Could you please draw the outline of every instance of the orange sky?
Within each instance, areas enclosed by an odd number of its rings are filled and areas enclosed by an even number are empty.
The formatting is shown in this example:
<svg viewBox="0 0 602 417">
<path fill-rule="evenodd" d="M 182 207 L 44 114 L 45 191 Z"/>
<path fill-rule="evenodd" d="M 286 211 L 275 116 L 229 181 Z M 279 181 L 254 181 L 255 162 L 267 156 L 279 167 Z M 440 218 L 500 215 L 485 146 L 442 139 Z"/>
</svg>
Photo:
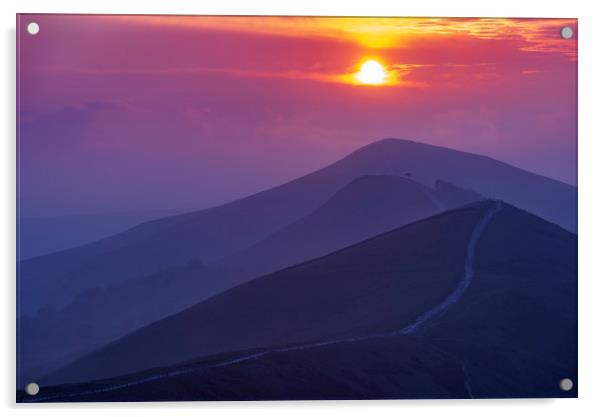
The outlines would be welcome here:
<svg viewBox="0 0 602 417">
<path fill-rule="evenodd" d="M 427 84 L 404 80 L 404 75 L 425 64 L 406 62 L 385 62 L 378 54 L 386 55 L 386 50 L 400 50 L 418 47 L 422 44 L 448 39 L 461 39 L 467 36 L 474 39 L 520 41 L 520 50 L 562 54 L 575 60 L 577 53 L 574 42 L 569 42 L 550 33 L 558 33 L 560 27 L 568 25 L 576 28 L 575 19 L 511 19 L 489 18 L 474 19 L 450 18 L 382 18 L 332 17 L 328 18 L 279 16 L 251 17 L 221 16 L 211 19 L 194 16 L 120 16 L 116 18 L 132 24 L 154 25 L 159 28 L 168 25 L 204 30 L 237 33 L 243 36 L 247 34 L 261 34 L 297 38 L 330 39 L 349 42 L 365 49 L 365 55 L 343 72 L 333 73 L 308 69 L 303 71 L 250 71 L 247 76 L 295 78 L 354 84 L 359 84 L 354 74 L 366 59 L 375 59 L 383 64 L 390 76 L 385 85 L 399 85 L 419 87 Z"/>
<path fill-rule="evenodd" d="M 559 29 L 568 25 L 577 33 L 576 19 L 323 18 L 300 17 L 21 15 L 20 20 L 40 22 L 40 35 L 18 35 L 20 122 L 24 160 L 32 165 L 22 179 L 28 194 L 23 196 L 23 208 L 61 213 L 109 204 L 108 210 L 146 208 L 201 207 L 212 205 L 273 186 L 319 168 L 368 143 L 386 137 L 404 138 L 481 154 L 572 184 L 576 181 L 576 125 L 577 39 L 562 40 Z M 359 83 L 355 75 L 368 58 L 379 62 L 387 72 L 386 82 L 377 85 Z"/>
</svg>

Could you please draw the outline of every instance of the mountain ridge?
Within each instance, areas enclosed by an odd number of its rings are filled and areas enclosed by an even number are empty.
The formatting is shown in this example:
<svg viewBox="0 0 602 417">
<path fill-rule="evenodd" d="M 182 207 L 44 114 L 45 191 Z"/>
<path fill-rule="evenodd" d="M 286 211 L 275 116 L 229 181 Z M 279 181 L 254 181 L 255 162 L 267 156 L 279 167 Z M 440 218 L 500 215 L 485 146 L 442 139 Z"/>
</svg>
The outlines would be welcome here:
<svg viewBox="0 0 602 417">
<path fill-rule="evenodd" d="M 154 365 L 140 368 L 144 388 L 137 389 L 137 376 L 118 372 L 119 378 L 70 386 L 55 386 L 48 390 L 60 397 L 66 393 L 84 401 L 102 398 L 109 401 L 140 399 L 149 388 L 162 399 L 240 399 L 229 389 L 232 375 L 240 375 L 250 399 L 373 398 L 403 398 L 403 387 L 416 386 L 422 398 L 444 397 L 450 386 L 440 379 L 440 375 L 455 375 L 457 390 L 451 397 L 481 397 L 575 396 L 577 392 L 561 393 L 556 382 L 563 377 L 576 378 L 576 322 L 572 317 L 576 312 L 576 281 L 573 275 L 576 267 L 576 237 L 558 226 L 504 203 L 486 200 L 448 211 L 372 238 L 324 257 L 293 266 L 242 285 L 176 315 L 176 319 L 195 313 L 195 320 L 188 320 L 196 337 L 206 324 L 197 313 L 202 312 L 236 335 L 239 329 L 209 311 L 236 310 L 238 314 L 231 322 L 250 330 L 239 337 L 246 340 L 258 334 L 271 335 L 281 332 L 277 325 L 287 308 L 303 314 L 298 319 L 293 315 L 281 322 L 285 327 L 306 325 L 315 332 L 287 340 L 291 348 L 278 348 L 285 342 L 246 344 L 251 353 L 240 353 L 240 344 L 216 353 L 227 367 L 219 366 L 208 369 L 203 363 L 211 359 L 211 353 L 193 355 L 175 360 L 163 371 L 156 351 L 152 354 Z M 470 241 L 476 245 L 474 280 L 452 304 L 428 319 L 428 325 L 422 326 L 399 339 L 383 338 L 436 306 L 463 283 L 457 279 L 461 271 L 470 272 L 463 260 L 470 258 Z M 115 349 L 124 341 L 111 345 L 112 355 L 91 367 L 80 361 L 68 367 L 77 372 L 96 371 L 124 360 L 124 354 Z M 424 250 L 440 244 L 427 238 L 423 243 L 414 240 L 426 232 L 448 239 L 437 253 L 448 254 L 447 260 Z M 172 333 L 157 335 L 156 340 L 168 340 L 180 347 L 172 319 L 162 321 Z M 255 326 L 246 321 L 266 299 L 272 304 Z M 432 361 L 428 352 L 441 352 L 448 359 L 434 368 L 424 368 L 424 361 Z M 334 384 L 324 391 L 311 382 L 314 377 Z M 129 336 L 138 337 L 158 328 L 156 323 Z M 124 361 L 138 360 L 140 350 L 130 343 L 128 350 L 137 354 Z M 361 388 L 349 383 L 360 376 L 367 381 Z M 170 388 L 173 378 L 182 389 L 177 395 Z M 413 260 L 407 273 L 403 273 L 405 256 Z M 187 343 L 196 344 L 193 335 L 181 332 Z M 201 343 L 213 343 L 220 333 L 210 332 L 211 338 Z M 153 343 L 144 337 L 141 346 L 152 349 Z M 395 270 L 390 279 L 382 274 L 394 265 Z M 323 310 L 319 312 L 301 308 L 302 304 Z M 350 358 L 340 368 L 336 358 Z M 339 310 L 348 300 L 354 300 L 348 309 Z M 277 389 L 283 383 L 288 387 L 284 394 Z M 418 352 L 425 352 L 425 357 L 416 363 Z M 100 392 L 85 395 L 89 387 Z M 441 281 L 443 270 L 450 275 Z M 256 294 L 266 294 L 267 298 L 258 299 Z M 419 305 L 412 306 L 412 300 L 420 300 Z M 408 246 L 401 244 L 408 239 L 412 244 Z M 402 286 L 389 287 L 392 281 Z M 343 310 L 346 320 L 339 321 Z M 363 363 L 358 369 L 351 364 Z"/>
<path fill-rule="evenodd" d="M 406 177 L 379 174 L 358 177 L 340 189 L 322 205 L 310 214 L 269 235 L 261 241 L 223 260 L 229 267 L 249 277 L 263 275 L 272 271 L 329 253 L 362 241 L 368 238 L 461 205 L 483 199 L 479 194 L 439 181 L 431 188 Z M 215 267 L 221 266 L 219 261 Z"/>
<path fill-rule="evenodd" d="M 181 361 L 197 356 L 220 352 L 307 340 L 319 340 L 378 333 L 399 327 L 401 317 L 408 326 L 414 319 L 453 291 L 463 268 L 464 248 L 472 230 L 487 208 L 499 203 L 488 201 L 471 204 L 418 221 L 316 259 L 292 266 L 241 285 L 211 298 L 182 312 L 141 329 L 56 373 L 49 381 L 73 381 L 75 374 L 101 371 L 121 374 Z M 563 239 L 574 239 L 574 235 L 555 225 L 504 203 L 502 213 L 509 213 L 511 218 L 525 218 L 533 238 L 546 240 L 552 231 Z M 170 340 L 175 356 L 164 349 L 148 351 L 154 340 Z M 146 358 L 128 358 L 126 352 L 139 351 L 144 346 Z M 413 243 L 409 246 L 395 243 L 401 236 Z M 437 243 L 429 238 L 434 233 L 444 240 Z M 212 318 L 212 324 L 199 317 L 207 314 Z M 336 303 L 332 305 L 331 291 L 336 291 Z M 184 329 L 194 327 L 194 337 Z M 237 314 L 230 316 L 227 309 L 235 309 Z M 212 334 L 210 339 L 203 338 L 202 334 Z M 543 236 L 538 234 L 539 229 L 546 231 Z M 412 260 L 410 264 L 403 262 L 406 258 Z M 388 264 L 394 259 L 394 269 Z M 288 310 L 292 315 L 281 316 Z M 274 315 L 272 310 L 279 311 L 279 315 Z M 368 281 L 363 274 L 372 278 Z"/>
<path fill-rule="evenodd" d="M 20 305 L 21 314 L 31 312 L 47 305 L 62 306 L 78 293 L 92 286 L 105 285 L 137 275 L 153 272 L 165 267 L 185 264 L 196 258 L 209 263 L 256 243 L 271 233 L 312 212 L 336 191 L 358 176 L 376 174 L 412 175 L 413 180 L 432 186 L 437 180 L 444 180 L 488 197 L 502 199 L 572 230 L 576 228 L 576 188 L 561 183 L 482 156 L 410 141 L 387 139 L 368 145 L 323 168 L 281 185 L 221 206 L 144 223 L 127 231 L 82 247 L 20 262 L 19 273 L 23 295 Z"/>
</svg>

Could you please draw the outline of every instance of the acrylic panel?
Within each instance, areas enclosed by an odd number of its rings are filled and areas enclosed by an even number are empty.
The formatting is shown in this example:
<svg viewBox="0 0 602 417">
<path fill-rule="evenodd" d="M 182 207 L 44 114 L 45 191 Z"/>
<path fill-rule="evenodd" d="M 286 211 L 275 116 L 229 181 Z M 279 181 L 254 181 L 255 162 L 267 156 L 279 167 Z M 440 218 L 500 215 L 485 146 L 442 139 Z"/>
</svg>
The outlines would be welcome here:
<svg viewBox="0 0 602 417">
<path fill-rule="evenodd" d="M 577 19 L 514 19 L 64 15 L 17 15 L 18 236 L 17 283 L 17 402 L 510 398 L 577 396 Z"/>
</svg>

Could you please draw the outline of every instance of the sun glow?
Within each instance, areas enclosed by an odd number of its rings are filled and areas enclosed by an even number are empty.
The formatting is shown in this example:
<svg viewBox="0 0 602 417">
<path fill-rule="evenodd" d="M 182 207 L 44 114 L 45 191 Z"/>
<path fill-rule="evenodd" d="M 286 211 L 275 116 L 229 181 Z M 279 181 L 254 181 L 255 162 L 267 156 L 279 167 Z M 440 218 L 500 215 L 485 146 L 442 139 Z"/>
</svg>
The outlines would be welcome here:
<svg viewBox="0 0 602 417">
<path fill-rule="evenodd" d="M 368 60 L 361 65 L 359 72 L 356 73 L 356 77 L 359 82 L 363 84 L 378 85 L 385 83 L 387 76 L 387 74 L 381 64 L 374 60 Z"/>
</svg>

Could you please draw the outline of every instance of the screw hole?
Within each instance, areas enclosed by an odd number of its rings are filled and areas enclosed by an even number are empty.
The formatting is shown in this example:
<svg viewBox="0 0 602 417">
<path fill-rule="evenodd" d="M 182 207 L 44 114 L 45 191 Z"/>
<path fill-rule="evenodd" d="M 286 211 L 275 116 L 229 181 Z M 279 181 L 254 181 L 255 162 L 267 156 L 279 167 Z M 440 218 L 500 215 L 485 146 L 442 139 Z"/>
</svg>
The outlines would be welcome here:
<svg viewBox="0 0 602 417">
<path fill-rule="evenodd" d="M 40 389 L 39 385 L 36 383 L 30 383 L 26 385 L 25 390 L 25 391 L 28 395 L 33 396 L 37 395 L 39 393 Z"/>
<path fill-rule="evenodd" d="M 37 35 L 39 32 L 40 28 L 38 23 L 34 22 L 30 22 L 27 26 L 27 32 L 31 35 Z"/>
<path fill-rule="evenodd" d="M 573 386 L 573 381 L 569 378 L 564 378 L 559 382 L 560 389 L 567 392 L 572 390 Z"/>
<path fill-rule="evenodd" d="M 563 27 L 560 31 L 560 36 L 564 39 L 571 39 L 573 36 L 573 30 L 572 28 L 567 26 L 568 27 Z"/>
</svg>

